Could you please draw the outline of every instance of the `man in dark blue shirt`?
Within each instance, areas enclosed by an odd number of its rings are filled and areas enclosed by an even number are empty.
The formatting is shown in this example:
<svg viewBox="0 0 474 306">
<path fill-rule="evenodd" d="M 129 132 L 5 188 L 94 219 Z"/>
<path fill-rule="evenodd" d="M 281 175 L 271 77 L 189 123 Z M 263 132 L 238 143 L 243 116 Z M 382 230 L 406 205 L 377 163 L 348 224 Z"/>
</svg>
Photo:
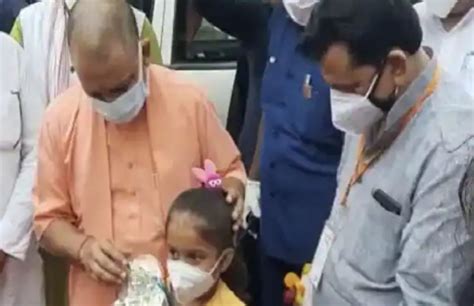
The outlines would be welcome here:
<svg viewBox="0 0 474 306">
<path fill-rule="evenodd" d="M 343 143 L 343 135 L 333 127 L 331 119 L 329 87 L 323 80 L 318 66 L 303 55 L 300 46 L 301 36 L 304 30 L 290 18 L 282 5 L 276 5 L 268 23 L 269 33 L 268 60 L 262 83 L 261 93 L 262 119 L 262 135 L 258 145 L 260 149 L 259 176 L 261 183 L 261 206 L 262 212 L 260 237 L 262 249 L 261 269 L 263 282 L 262 306 L 279 306 L 283 304 L 283 278 L 289 272 L 300 273 L 303 264 L 311 262 L 324 224 L 329 215 L 336 189 L 336 175 Z"/>
<path fill-rule="evenodd" d="M 247 97 L 245 104 L 247 105 L 240 107 L 244 114 L 237 114 L 243 122 L 236 136 L 239 148 L 242 154 L 242 158 L 247 169 L 249 169 L 253 159 L 257 138 L 257 132 L 261 116 L 260 97 L 260 91 L 262 76 L 265 70 L 268 41 L 267 24 L 269 16 L 271 12 L 270 7 L 261 0 L 192 0 L 195 8 L 199 14 L 226 33 L 235 37 L 241 42 L 246 58 L 246 63 L 240 61 L 236 75 L 249 78 L 247 92 L 241 94 Z M 236 112 L 229 110 L 229 116 L 235 116 Z M 228 121 L 233 121 L 237 118 L 229 118 Z M 247 75 L 241 75 L 247 72 Z"/>
<path fill-rule="evenodd" d="M 276 4 L 271 12 L 263 4 L 264 0 L 194 0 L 200 13 L 222 29 L 241 40 L 249 53 L 249 60 L 255 59 L 250 84 L 256 85 L 247 102 L 254 111 L 247 112 L 249 121 L 245 122 L 241 135 L 255 135 L 258 123 L 253 118 L 259 118 L 258 110 L 261 106 L 263 113 L 257 150 L 250 173 L 251 178 L 261 180 L 261 203 L 262 213 L 260 239 L 261 247 L 261 300 L 253 304 L 260 306 L 283 306 L 283 280 L 287 272 L 301 272 L 302 265 L 311 262 L 322 228 L 331 208 L 336 186 L 336 174 L 343 142 L 343 135 L 333 127 L 331 120 L 329 88 L 323 81 L 317 64 L 305 57 L 300 49 L 300 40 L 304 30 L 288 16 L 282 4 Z M 248 155 L 244 145 L 244 156 Z M 262 51 L 265 56 L 262 64 Z"/>
</svg>

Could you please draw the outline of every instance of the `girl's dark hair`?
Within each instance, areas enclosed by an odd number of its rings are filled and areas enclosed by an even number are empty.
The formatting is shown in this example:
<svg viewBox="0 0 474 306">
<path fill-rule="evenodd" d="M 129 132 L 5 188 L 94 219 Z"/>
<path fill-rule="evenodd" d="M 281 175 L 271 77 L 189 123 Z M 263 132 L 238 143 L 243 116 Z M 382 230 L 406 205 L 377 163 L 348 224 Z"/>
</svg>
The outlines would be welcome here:
<svg viewBox="0 0 474 306">
<path fill-rule="evenodd" d="M 235 248 L 236 252 L 233 261 L 229 267 L 222 275 L 222 279 L 233 292 L 244 302 L 248 300 L 248 296 L 246 292 L 248 279 L 246 267 L 239 252 L 237 250 L 235 243 L 235 234 L 233 230 L 233 220 L 232 218 L 233 206 L 226 203 L 224 191 L 220 189 L 214 189 L 198 188 L 186 191 L 179 195 L 171 207 L 166 223 L 166 232 L 174 213 L 179 212 L 187 212 L 203 220 L 203 224 L 197 228 L 202 238 L 208 243 L 216 247 L 219 252 L 229 248 Z"/>
</svg>

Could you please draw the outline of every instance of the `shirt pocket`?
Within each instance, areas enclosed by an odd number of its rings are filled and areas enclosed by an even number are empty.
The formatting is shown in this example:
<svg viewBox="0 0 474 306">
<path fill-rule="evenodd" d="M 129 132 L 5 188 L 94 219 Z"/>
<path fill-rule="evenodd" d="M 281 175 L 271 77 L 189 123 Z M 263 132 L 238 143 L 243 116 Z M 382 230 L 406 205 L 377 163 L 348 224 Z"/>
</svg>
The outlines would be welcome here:
<svg viewBox="0 0 474 306">
<path fill-rule="evenodd" d="M 347 239 L 341 255 L 353 270 L 358 271 L 363 271 L 364 277 L 376 283 L 385 283 L 390 282 L 395 273 L 398 258 L 399 246 L 403 225 L 403 218 L 400 216 L 383 208 L 378 202 L 371 198 L 363 204 L 368 208 L 364 209 L 362 205 L 357 207 L 358 211 L 344 230 L 347 237 L 352 237 L 352 239 Z"/>
<path fill-rule="evenodd" d="M 14 92 L 0 94 L 0 122 L 2 126 L 0 130 L 0 150 L 12 150 L 17 149 L 20 143 L 21 133 L 21 104 L 19 94 Z"/>
<path fill-rule="evenodd" d="M 287 97 L 286 100 L 289 105 L 291 119 L 291 125 L 296 133 L 303 141 L 320 142 L 332 135 L 334 130 L 332 125 L 329 98 L 329 89 L 326 84 L 321 83 L 314 75 L 301 73 L 290 82 L 293 82 L 286 92 Z M 304 88 L 307 75 L 311 76 L 311 83 L 306 93 Z M 292 74 L 291 70 L 289 73 Z"/>
</svg>

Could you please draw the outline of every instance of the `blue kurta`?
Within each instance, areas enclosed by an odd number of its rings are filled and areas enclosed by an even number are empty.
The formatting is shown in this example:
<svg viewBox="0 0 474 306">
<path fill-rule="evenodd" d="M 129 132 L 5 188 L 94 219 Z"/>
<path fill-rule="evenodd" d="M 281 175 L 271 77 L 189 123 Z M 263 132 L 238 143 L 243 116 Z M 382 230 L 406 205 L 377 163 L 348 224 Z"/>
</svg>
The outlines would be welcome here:
<svg viewBox="0 0 474 306">
<path fill-rule="evenodd" d="M 275 8 L 268 24 L 270 35 L 268 51 L 268 61 L 262 84 L 261 103 L 264 116 L 264 136 L 261 152 L 261 163 L 260 168 L 262 217 L 261 226 L 261 236 L 263 248 L 266 255 L 280 259 L 290 263 L 304 263 L 311 260 L 325 221 L 329 215 L 336 189 L 336 174 L 343 142 L 343 135 L 333 127 L 331 119 L 329 87 L 321 77 L 320 69 L 314 61 L 305 57 L 299 47 L 303 29 L 291 20 L 282 6 Z M 310 95 L 303 95 L 303 87 L 309 74 L 311 87 Z"/>
</svg>

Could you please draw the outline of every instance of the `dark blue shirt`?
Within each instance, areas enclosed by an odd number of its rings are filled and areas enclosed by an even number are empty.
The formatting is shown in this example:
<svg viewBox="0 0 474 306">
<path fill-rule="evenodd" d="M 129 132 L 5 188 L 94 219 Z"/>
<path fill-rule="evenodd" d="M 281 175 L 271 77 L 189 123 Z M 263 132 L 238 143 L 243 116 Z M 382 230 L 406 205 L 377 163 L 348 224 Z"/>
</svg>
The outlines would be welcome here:
<svg viewBox="0 0 474 306">
<path fill-rule="evenodd" d="M 28 4 L 36 2 L 32 0 L 0 0 L 0 31 L 10 33 L 15 20 L 20 10 Z"/>
<path fill-rule="evenodd" d="M 244 78 L 248 76 L 248 88 L 245 106 L 240 108 L 236 112 L 231 108 L 229 111 L 229 116 L 243 117 L 240 132 L 238 138 L 238 146 L 241 152 L 243 161 L 247 169 L 249 169 L 253 160 L 257 139 L 257 133 L 261 118 L 260 95 L 261 80 L 265 69 L 267 53 L 268 37 L 268 32 L 267 27 L 269 20 L 272 7 L 259 0 L 194 0 L 194 5 L 198 12 L 210 22 L 225 32 L 237 38 L 241 41 L 246 54 L 248 67 L 248 74 Z M 243 72 L 238 70 L 237 77 Z M 243 108 L 244 114 L 241 113 Z"/>
<path fill-rule="evenodd" d="M 268 51 L 268 61 L 262 82 L 261 95 L 261 103 L 264 116 L 264 137 L 262 145 L 260 172 L 262 216 L 261 225 L 261 237 L 265 254 L 292 263 L 300 263 L 310 262 L 315 251 L 324 224 L 329 215 L 336 189 L 336 174 L 343 143 L 343 135 L 333 127 L 331 119 L 329 87 L 322 78 L 319 66 L 312 60 L 304 56 L 299 47 L 303 29 L 290 19 L 283 7 L 276 7 L 273 12 L 268 25 L 270 33 Z M 310 96 L 303 94 L 303 87 L 309 74 L 311 87 Z"/>
</svg>

